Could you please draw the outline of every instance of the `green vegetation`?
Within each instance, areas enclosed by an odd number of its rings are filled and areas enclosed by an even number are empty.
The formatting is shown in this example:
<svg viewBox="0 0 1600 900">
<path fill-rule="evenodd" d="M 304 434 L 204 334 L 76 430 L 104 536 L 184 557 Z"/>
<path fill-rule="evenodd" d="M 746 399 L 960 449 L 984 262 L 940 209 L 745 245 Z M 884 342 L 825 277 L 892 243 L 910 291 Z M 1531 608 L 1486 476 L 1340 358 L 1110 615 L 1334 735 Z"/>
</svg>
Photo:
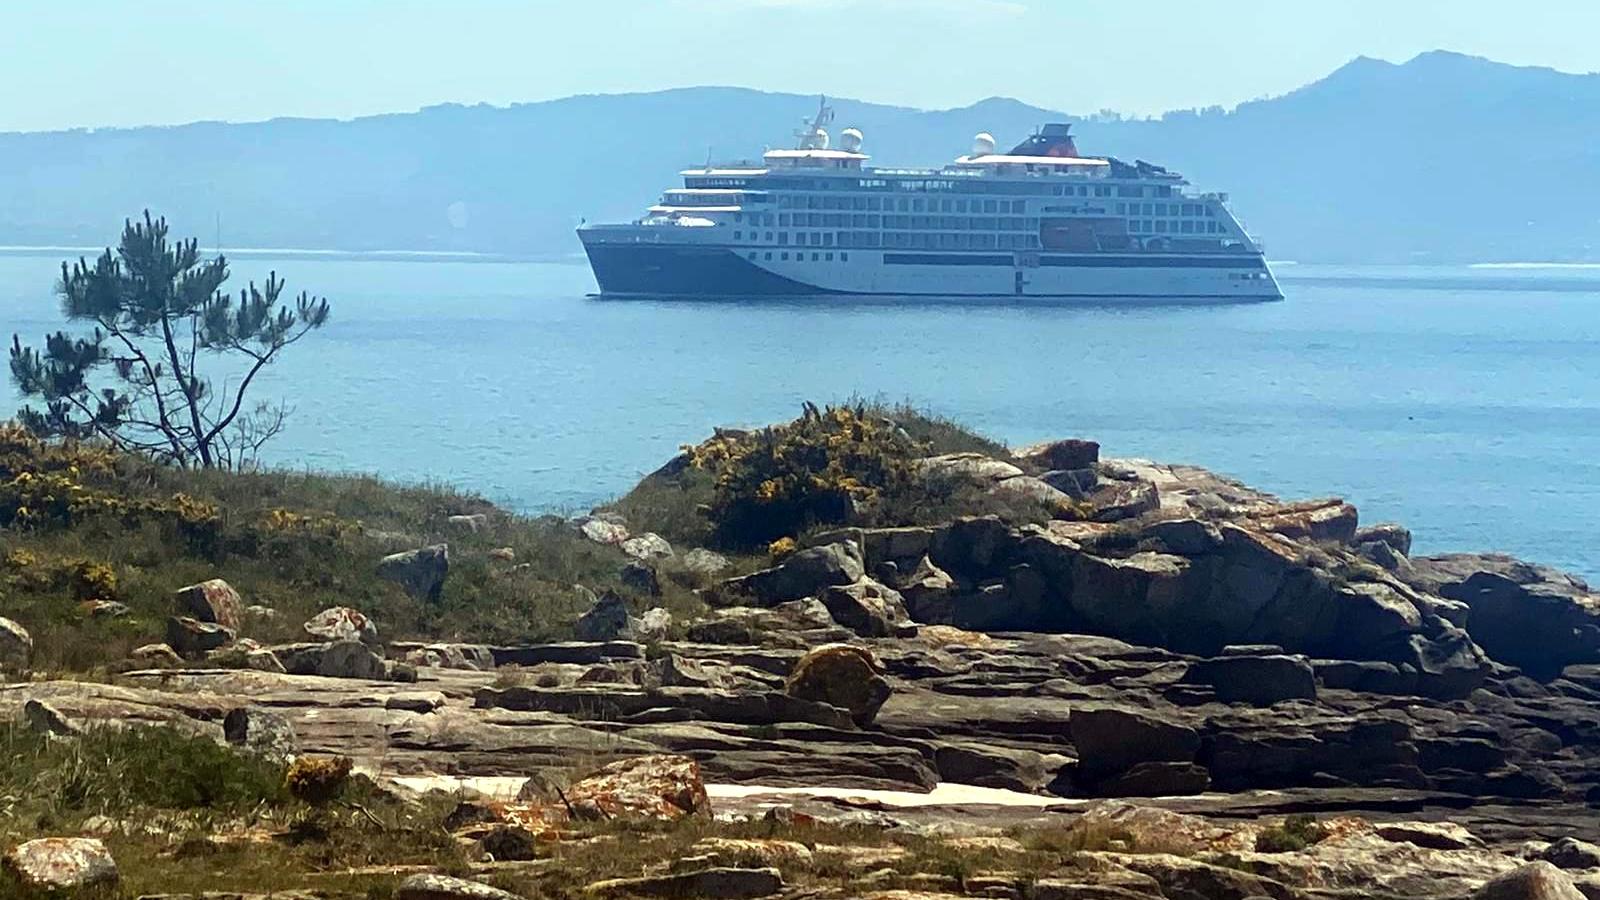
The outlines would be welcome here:
<svg viewBox="0 0 1600 900">
<path fill-rule="evenodd" d="M 822 409 L 807 403 L 799 419 L 751 432 L 723 432 L 688 450 L 690 466 L 714 475 L 713 495 L 707 513 L 713 525 L 713 536 L 721 546 L 756 547 L 816 526 L 844 523 L 886 498 L 912 491 L 918 447 L 911 437 L 886 419 L 869 415 L 864 407 L 832 406 Z"/>
<path fill-rule="evenodd" d="M 41 735 L 20 724 L 4 723 L 0 731 L 0 844 L 6 846 L 44 834 L 90 832 L 103 837 L 122 870 L 122 885 L 100 895 L 133 897 L 152 892 L 196 892 L 220 887 L 261 893 L 293 887 L 385 892 L 394 879 L 357 875 L 318 875 L 372 865 L 423 865 L 457 871 L 465 865 L 461 849 L 439 826 L 453 802 L 447 798 L 405 803 L 378 792 L 370 780 L 358 777 L 342 780 L 337 790 L 314 806 L 294 797 L 284 765 L 242 753 L 206 737 L 165 728 L 97 729 L 66 739 Z M 19 890 L 11 879 L 0 877 L 0 897 L 11 897 Z"/>
<path fill-rule="evenodd" d="M 285 349 L 328 321 L 329 303 L 302 293 L 291 308 L 279 304 L 284 284 L 273 272 L 260 290 L 252 282 L 235 301 L 220 290 L 229 275 L 225 257 L 202 259 L 195 239 L 168 244 L 168 224 L 146 212 L 142 222 L 127 222 L 117 252 L 107 249 L 92 266 L 85 260 L 63 265 L 58 289 L 67 321 L 93 329 L 85 338 L 61 331 L 47 336 L 44 351 L 25 346 L 15 334 L 10 354 L 11 374 L 22 395 L 42 403 L 42 409 L 23 407 L 19 420 L 36 434 L 79 439 L 94 437 L 112 447 L 183 466 L 242 468 L 252 464 L 260 448 L 282 429 L 288 406 L 245 402 L 256 375 Z M 202 372 L 207 357 L 217 361 L 223 387 Z"/>
<path fill-rule="evenodd" d="M 0 425 L 0 591 L 6 613 L 29 629 L 36 642 L 35 666 L 40 670 L 83 672 L 120 661 L 132 647 L 161 640 L 176 588 L 214 577 L 225 577 L 250 603 L 275 608 L 275 618 L 248 621 L 243 634 L 264 641 L 297 640 L 300 623 L 327 605 L 352 605 L 374 618 L 386 639 L 424 638 L 503 642 L 563 639 L 588 603 L 573 585 L 631 594 L 617 577 L 625 558 L 619 550 L 588 541 L 559 519 L 509 516 L 478 497 L 438 486 L 401 487 L 363 476 L 183 469 L 85 443 L 41 440 L 17 425 Z M 382 555 L 440 541 L 450 543 L 451 574 L 437 604 L 415 599 L 374 573 Z M 666 566 L 661 602 L 680 611 L 697 608 L 691 577 Z M 87 600 L 112 600 L 128 605 L 127 615 L 103 618 L 91 615 Z M 489 519 L 477 531 L 450 525 L 451 514 L 486 514 Z M 514 560 L 491 559 L 490 549 L 510 548 Z"/>
<path fill-rule="evenodd" d="M 1295 814 L 1287 817 L 1281 825 L 1263 829 L 1258 835 L 1256 841 L 1256 851 L 1264 853 L 1278 853 L 1299 851 L 1324 839 L 1327 835 L 1326 830 L 1311 814 Z"/>
<path fill-rule="evenodd" d="M 442 486 L 402 486 L 365 476 L 175 466 L 93 440 L 45 439 L 18 425 L 0 425 L 0 593 L 7 615 L 27 627 L 36 641 L 36 670 L 84 673 L 116 665 L 136 646 L 162 641 L 175 589 L 211 578 L 224 577 L 250 604 L 273 608 L 275 617 L 248 617 L 241 635 L 269 643 L 301 639 L 300 623 L 329 605 L 354 606 L 374 619 L 386 640 L 420 639 L 507 643 L 566 639 L 591 599 L 574 585 L 622 594 L 639 610 L 663 605 L 680 621 L 704 608 L 695 592 L 720 578 L 769 564 L 768 542 L 831 526 L 845 515 L 862 525 L 931 524 L 959 514 L 995 512 L 1012 521 L 1038 521 L 1062 513 L 1019 498 L 986 494 L 977 486 L 933 482 L 915 473 L 916 456 L 997 447 L 945 421 L 902 407 L 860 404 L 807 412 L 800 420 L 752 434 L 721 433 L 648 479 L 614 505 L 636 531 L 656 531 L 682 550 L 715 544 L 733 552 L 733 570 L 718 576 L 688 570 L 679 559 L 657 563 L 661 596 L 648 598 L 618 576 L 626 558 L 617 548 L 590 542 L 561 518 L 513 516 L 470 494 Z M 450 544 L 450 574 L 437 602 L 413 598 L 374 571 L 383 555 L 442 542 Z M 105 600 L 127 607 L 122 615 L 105 615 Z M 469 528 L 451 516 L 484 515 Z"/>
<path fill-rule="evenodd" d="M 66 741 L 41 734 L 19 722 L 0 723 L 0 757 L 7 761 L 0 769 L 0 794 L 12 805 L 5 809 L 7 817 L 72 826 L 93 815 L 118 815 L 133 811 L 203 809 L 215 813 L 245 814 L 263 803 L 277 807 L 286 801 L 283 766 L 238 753 L 211 740 L 163 728 L 94 730 Z"/>
<path fill-rule="evenodd" d="M 1017 524 L 1080 515 L 1076 508 L 1052 508 L 1031 498 L 984 491 L 982 486 L 956 479 L 930 479 L 918 471 L 915 460 L 925 456 L 973 452 L 1004 459 L 1010 455 L 1005 447 L 943 418 L 900 405 L 854 400 L 837 406 L 805 405 L 799 419 L 754 431 L 721 430 L 705 442 L 687 448 L 679 460 L 646 478 L 611 508 L 681 544 L 710 544 L 738 552 L 759 552 L 781 540 L 846 523 L 873 526 L 935 524 L 959 515 L 994 514 Z"/>
</svg>

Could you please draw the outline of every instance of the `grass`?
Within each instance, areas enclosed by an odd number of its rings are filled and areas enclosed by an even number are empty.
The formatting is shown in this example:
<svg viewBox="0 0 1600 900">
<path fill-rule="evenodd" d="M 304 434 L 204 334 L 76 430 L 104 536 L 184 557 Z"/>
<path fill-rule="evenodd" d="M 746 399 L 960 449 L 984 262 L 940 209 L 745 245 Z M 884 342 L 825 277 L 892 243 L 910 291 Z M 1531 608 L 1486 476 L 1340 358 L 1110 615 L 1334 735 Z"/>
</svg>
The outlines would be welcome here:
<svg viewBox="0 0 1600 900">
<path fill-rule="evenodd" d="M 258 893 L 295 888 L 379 890 L 394 879 L 322 878 L 313 874 L 374 865 L 423 865 L 453 871 L 465 870 L 461 848 L 439 826 L 453 803 L 440 799 L 412 805 L 381 794 L 367 779 L 351 778 L 326 803 L 311 805 L 296 799 L 285 786 L 285 767 L 200 737 L 165 728 L 94 729 L 72 738 L 49 738 L 8 722 L 0 728 L 0 844 L 7 846 L 40 836 L 83 833 L 87 824 L 112 823 L 112 829 L 96 827 L 119 864 L 123 883 L 103 895 L 132 897 L 154 892 L 245 891 Z M 11 878 L 0 877 L 0 897 L 18 896 L 19 888 Z"/>
<path fill-rule="evenodd" d="M 262 804 L 276 805 L 285 802 L 283 766 L 240 754 L 213 741 L 163 728 L 131 729 L 96 729 L 71 740 L 52 739 L 16 722 L 0 723 L 0 794 L 8 803 L 7 818 L 34 822 L 42 827 L 51 824 L 72 826 L 91 816 L 120 814 L 135 809 L 174 810 L 204 810 L 221 814 L 246 812 Z"/>
<path fill-rule="evenodd" d="M 694 845 L 708 838 L 769 839 L 800 843 L 811 850 L 811 859 L 786 856 L 770 861 L 755 853 L 734 854 L 733 864 L 776 864 L 788 884 L 807 889 L 845 891 L 858 888 L 864 870 L 850 850 L 882 850 L 885 861 L 873 863 L 873 889 L 959 889 L 976 879 L 999 873 L 1022 884 L 1081 871 L 1084 851 L 1164 852 L 1166 848 L 1138 845 L 1124 832 L 1073 818 L 1060 826 L 1022 826 L 1007 833 L 1022 845 L 1014 852 L 981 845 L 953 845 L 937 835 L 810 820 L 717 821 L 696 817 L 672 823 L 631 823 L 619 820 L 572 824 L 563 841 L 537 843 L 537 861 L 506 866 L 482 866 L 476 847 L 448 833 L 444 824 L 460 799 L 443 793 L 405 801 L 379 792 L 368 780 L 353 776 L 332 799 L 312 806 L 285 789 L 285 767 L 242 754 L 208 739 L 164 729 L 94 730 L 80 737 L 53 740 L 11 725 L 0 726 L 0 798 L 0 845 L 45 835 L 81 833 L 96 817 L 114 827 L 96 827 L 122 870 L 121 884 L 98 893 L 104 900 L 210 891 L 260 893 L 295 891 L 387 898 L 406 874 L 419 869 L 478 878 L 528 898 L 577 899 L 595 881 L 664 872 L 675 862 L 702 852 Z M 0 875 L 0 899 L 20 896 L 14 881 Z"/>
<path fill-rule="evenodd" d="M 268 643 L 303 639 L 300 624 L 326 606 L 351 605 L 375 619 L 383 638 L 510 642 L 566 639 L 588 602 L 573 585 L 621 593 L 637 606 L 666 605 L 681 616 L 699 608 L 691 579 L 663 577 L 660 599 L 634 595 L 617 577 L 626 558 L 618 549 L 589 542 L 558 518 L 513 516 L 472 494 L 437 485 L 395 485 L 370 477 L 276 471 L 241 473 L 174 469 L 94 451 L 97 465 L 67 466 L 85 453 L 15 440 L 0 451 L 0 590 L 6 614 L 28 628 L 35 641 L 35 670 L 83 674 L 117 663 L 136 645 L 161 641 L 177 588 L 213 577 L 226 578 L 250 604 L 272 607 L 277 616 L 248 621 L 242 634 Z M 441 542 L 450 544 L 451 570 L 439 602 L 413 599 L 374 571 L 385 554 Z M 50 473 L 72 491 L 99 504 L 62 516 L 16 515 L 18 508 L 44 499 L 15 488 L 21 473 Z M 94 619 L 82 604 L 91 598 L 127 604 L 127 616 Z M 488 525 L 474 532 L 448 522 L 450 515 L 486 514 Z M 489 550 L 511 548 L 515 562 L 492 559 Z"/>
<path fill-rule="evenodd" d="M 695 592 L 722 578 L 770 564 L 765 552 L 730 553 L 732 568 L 718 577 L 689 571 L 676 560 L 659 564 L 660 597 L 646 597 L 621 585 L 618 573 L 626 559 L 618 549 L 589 542 L 559 518 L 514 516 L 474 494 L 442 485 L 399 485 L 373 477 L 278 470 L 238 473 L 165 467 L 91 447 L 41 443 L 0 424 L 0 591 L 6 615 L 25 626 L 35 638 L 35 670 L 84 677 L 112 669 L 136 646 L 161 641 L 176 589 L 205 579 L 223 577 L 251 604 L 273 608 L 275 617 L 249 619 L 240 635 L 271 643 L 303 639 L 300 624 L 328 605 L 354 606 L 374 619 L 384 640 L 416 639 L 508 643 L 567 639 L 588 601 L 573 585 L 627 596 L 636 612 L 664 605 L 680 624 L 705 608 Z M 681 551 L 707 544 L 713 527 L 701 510 L 714 497 L 711 475 L 696 468 L 668 465 L 611 505 L 637 530 L 661 533 Z M 926 487 L 884 499 L 870 524 L 931 524 L 958 514 L 993 513 L 1014 522 L 1043 521 L 1052 512 L 1025 500 L 983 494 L 975 489 Z M 905 430 L 926 454 L 975 451 L 1005 456 L 1005 448 L 942 417 L 899 404 L 870 401 L 865 409 Z M 375 564 L 385 554 L 441 542 L 450 544 L 451 572 L 438 602 L 413 599 L 375 573 Z M 92 617 L 86 604 L 100 599 L 127 605 L 122 617 Z M 488 524 L 474 532 L 449 522 L 450 516 L 482 513 Z M 510 548 L 514 563 L 489 557 L 497 548 Z"/>
</svg>

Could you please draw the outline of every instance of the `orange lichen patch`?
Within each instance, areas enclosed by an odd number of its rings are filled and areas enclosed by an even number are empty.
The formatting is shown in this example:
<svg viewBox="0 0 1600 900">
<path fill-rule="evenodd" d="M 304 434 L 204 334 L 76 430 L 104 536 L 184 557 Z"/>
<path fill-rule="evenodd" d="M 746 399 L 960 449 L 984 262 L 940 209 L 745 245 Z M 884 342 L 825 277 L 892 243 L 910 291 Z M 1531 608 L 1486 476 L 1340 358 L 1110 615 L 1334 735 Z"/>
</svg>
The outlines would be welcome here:
<svg viewBox="0 0 1600 900">
<path fill-rule="evenodd" d="M 558 803 L 554 804 L 522 802 L 488 804 L 497 812 L 504 824 L 521 828 L 533 835 L 537 840 L 551 842 L 562 840 L 564 834 L 562 828 L 570 819 L 565 808 Z"/>
<path fill-rule="evenodd" d="M 566 801 L 574 807 L 591 804 L 607 818 L 629 818 L 662 821 L 672 821 L 693 815 L 709 816 L 711 808 L 698 763 L 690 757 L 675 755 L 651 755 L 624 760 L 608 765 L 572 785 L 565 791 Z"/>
<path fill-rule="evenodd" d="M 553 798 L 521 799 L 513 802 L 488 804 L 504 823 L 523 828 L 542 840 L 562 840 L 568 823 L 616 820 L 638 822 L 672 822 L 691 816 L 710 816 L 711 807 L 697 761 L 685 756 L 663 754 L 636 757 L 615 762 L 570 785 Z"/>
</svg>

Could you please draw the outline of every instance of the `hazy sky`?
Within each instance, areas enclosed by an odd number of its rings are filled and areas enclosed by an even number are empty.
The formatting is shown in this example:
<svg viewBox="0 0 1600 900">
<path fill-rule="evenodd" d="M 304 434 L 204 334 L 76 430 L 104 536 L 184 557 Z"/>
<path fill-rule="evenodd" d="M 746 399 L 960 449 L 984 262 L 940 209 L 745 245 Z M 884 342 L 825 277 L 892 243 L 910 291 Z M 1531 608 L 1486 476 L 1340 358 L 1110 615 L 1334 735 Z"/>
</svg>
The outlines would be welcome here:
<svg viewBox="0 0 1600 900">
<path fill-rule="evenodd" d="M 1600 0 L 1131 0 L 435 0 L 0 0 L 0 131 L 287 116 L 348 117 L 452 101 L 504 104 L 592 92 L 638 91 L 699 84 L 724 84 L 807 93 L 819 92 L 924 107 L 951 107 L 998 94 L 1074 113 L 1107 108 L 1134 114 L 1241 101 L 1291 90 L 1362 54 L 1399 62 L 1435 47 L 1578 72 L 1600 70 Z"/>
</svg>

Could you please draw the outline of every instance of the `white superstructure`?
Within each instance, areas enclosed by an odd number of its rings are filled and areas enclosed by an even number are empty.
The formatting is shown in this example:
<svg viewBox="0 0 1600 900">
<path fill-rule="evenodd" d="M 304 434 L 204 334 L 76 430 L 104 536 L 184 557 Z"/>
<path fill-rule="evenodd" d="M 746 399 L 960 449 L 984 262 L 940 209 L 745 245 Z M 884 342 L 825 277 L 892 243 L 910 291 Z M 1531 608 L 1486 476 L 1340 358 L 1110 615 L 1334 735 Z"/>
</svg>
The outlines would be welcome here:
<svg viewBox="0 0 1600 900">
<path fill-rule="evenodd" d="M 832 115 L 826 106 L 798 134 L 795 148 L 767 151 L 760 162 L 682 170 L 683 187 L 670 189 L 634 223 L 584 226 L 578 231 L 603 294 L 687 296 L 839 295 L 1061 297 L 1149 300 L 1277 299 L 1282 296 L 1257 244 L 1231 215 L 1223 194 L 1194 192 L 1182 177 L 1152 164 L 1079 156 L 1068 125 L 1048 125 L 1007 153 L 999 153 L 993 136 L 978 134 L 971 153 L 936 169 L 867 167 L 862 131 L 847 127 L 833 148 L 826 127 Z"/>
</svg>

